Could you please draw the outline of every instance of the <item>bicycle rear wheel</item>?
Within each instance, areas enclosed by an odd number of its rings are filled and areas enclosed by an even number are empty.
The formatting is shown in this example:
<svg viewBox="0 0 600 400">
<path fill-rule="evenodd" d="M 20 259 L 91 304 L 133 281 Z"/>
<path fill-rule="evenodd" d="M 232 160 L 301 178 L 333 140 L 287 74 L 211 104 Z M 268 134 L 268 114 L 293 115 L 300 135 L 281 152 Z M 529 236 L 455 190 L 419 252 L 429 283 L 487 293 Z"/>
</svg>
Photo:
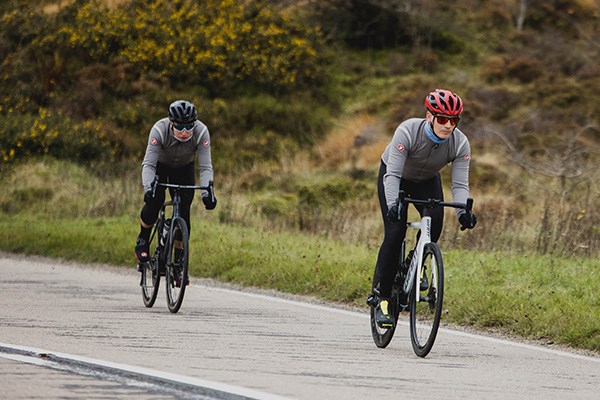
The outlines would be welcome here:
<svg viewBox="0 0 600 400">
<path fill-rule="evenodd" d="M 377 325 L 375 318 L 375 307 L 371 304 L 370 311 L 370 323 L 373 340 L 377 347 L 384 348 L 388 346 L 392 339 L 398 322 L 399 312 L 399 304 L 400 278 L 397 273 L 392 289 L 390 301 L 390 310 L 394 318 L 395 323 L 393 327 L 389 328 L 382 328 Z M 373 280 L 374 284 L 373 287 L 377 287 L 378 281 L 377 275 L 375 270 Z"/>
<path fill-rule="evenodd" d="M 177 313 L 182 304 L 187 284 L 189 283 L 188 274 L 189 242 L 189 235 L 187 226 L 185 222 L 182 218 L 176 218 L 172 223 L 172 236 L 170 237 L 167 252 L 166 281 L 167 303 L 169 310 L 173 313 Z"/>
<path fill-rule="evenodd" d="M 160 284 L 159 262 L 158 260 L 159 254 L 157 250 L 158 240 L 153 240 L 150 244 L 150 253 L 152 256 L 148 262 L 142 263 L 141 279 L 140 283 L 144 305 L 149 308 L 153 307 L 157 296 Z M 151 237 L 157 236 L 156 234 Z"/>
<path fill-rule="evenodd" d="M 423 263 L 424 273 L 427 277 L 429 284 L 428 290 L 420 291 L 420 300 L 416 302 L 416 291 L 419 290 L 420 278 L 415 279 L 415 285 L 411 291 L 410 300 L 410 332 L 413 349 L 417 356 L 424 357 L 428 355 L 434 343 L 438 330 L 442 312 L 444 281 L 443 263 L 440 248 L 434 243 L 427 243 L 424 248 Z"/>
</svg>

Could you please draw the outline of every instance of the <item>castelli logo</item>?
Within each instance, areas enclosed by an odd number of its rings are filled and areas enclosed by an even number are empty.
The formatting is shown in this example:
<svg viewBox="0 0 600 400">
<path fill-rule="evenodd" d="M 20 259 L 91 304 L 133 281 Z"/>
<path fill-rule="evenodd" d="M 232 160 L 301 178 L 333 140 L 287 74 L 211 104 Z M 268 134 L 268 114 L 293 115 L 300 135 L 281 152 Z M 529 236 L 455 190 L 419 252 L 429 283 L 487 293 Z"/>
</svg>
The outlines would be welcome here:
<svg viewBox="0 0 600 400">
<path fill-rule="evenodd" d="M 203 143 L 204 148 L 205 147 L 208 147 L 209 145 L 209 141 L 207 140 L 206 139 Z"/>
<path fill-rule="evenodd" d="M 157 143 L 157 142 L 156 138 L 153 137 L 151 141 L 152 146 L 153 145 L 156 145 Z"/>
<path fill-rule="evenodd" d="M 470 155 L 468 154 L 467 153 L 464 157 L 465 160 L 468 161 L 470 160 Z"/>
<path fill-rule="evenodd" d="M 397 149 L 401 152 L 405 151 L 403 150 L 405 149 L 403 144 L 398 144 Z"/>
</svg>

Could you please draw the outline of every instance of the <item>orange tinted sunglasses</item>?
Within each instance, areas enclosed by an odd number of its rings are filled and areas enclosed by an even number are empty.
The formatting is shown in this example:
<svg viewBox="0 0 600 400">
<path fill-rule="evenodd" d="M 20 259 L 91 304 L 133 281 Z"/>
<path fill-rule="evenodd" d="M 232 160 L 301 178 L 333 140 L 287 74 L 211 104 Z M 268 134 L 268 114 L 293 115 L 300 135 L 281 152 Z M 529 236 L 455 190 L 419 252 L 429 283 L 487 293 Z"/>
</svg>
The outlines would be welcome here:
<svg viewBox="0 0 600 400">
<path fill-rule="evenodd" d="M 445 125 L 449 120 L 452 126 L 456 126 L 459 122 L 460 121 L 460 117 L 458 116 L 454 117 L 450 117 L 441 115 L 434 114 L 434 116 L 439 124 L 444 125 Z"/>
</svg>

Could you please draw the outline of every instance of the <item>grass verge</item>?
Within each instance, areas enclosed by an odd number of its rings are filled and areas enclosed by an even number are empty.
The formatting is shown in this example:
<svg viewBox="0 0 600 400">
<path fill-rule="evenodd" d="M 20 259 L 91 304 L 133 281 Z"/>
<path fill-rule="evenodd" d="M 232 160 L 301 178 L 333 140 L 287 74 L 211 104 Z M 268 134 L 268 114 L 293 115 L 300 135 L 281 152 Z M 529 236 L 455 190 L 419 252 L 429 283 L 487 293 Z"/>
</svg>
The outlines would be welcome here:
<svg viewBox="0 0 600 400">
<path fill-rule="evenodd" d="M 446 272 L 445 321 L 482 329 L 492 329 L 508 334 L 600 352 L 600 300 L 594 289 L 600 287 L 599 260 L 537 256 L 508 253 L 477 253 L 456 250 L 444 253 Z M 314 296 L 325 300 L 365 307 L 364 302 L 369 290 L 376 253 L 363 245 L 342 243 L 321 237 L 288 233 L 269 233 L 250 228 L 195 220 L 192 231 L 190 271 L 192 276 L 206 277 L 247 286 L 274 289 L 284 292 Z M 41 255 L 89 263 L 108 263 L 133 268 L 133 244 L 137 231 L 137 220 L 132 217 L 58 219 L 20 214 L 12 215 L 0 214 L 0 249 L 9 252 Z"/>
</svg>

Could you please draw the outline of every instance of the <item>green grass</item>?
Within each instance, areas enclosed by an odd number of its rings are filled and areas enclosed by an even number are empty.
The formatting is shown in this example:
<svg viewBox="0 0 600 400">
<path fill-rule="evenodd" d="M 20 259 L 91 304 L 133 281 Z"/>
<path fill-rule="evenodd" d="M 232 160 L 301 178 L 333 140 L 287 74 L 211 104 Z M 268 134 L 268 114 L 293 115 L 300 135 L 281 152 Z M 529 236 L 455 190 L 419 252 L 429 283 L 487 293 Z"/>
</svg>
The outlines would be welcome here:
<svg viewBox="0 0 600 400">
<path fill-rule="evenodd" d="M 249 228 L 198 220 L 194 217 L 190 242 L 190 273 L 194 276 L 200 276 L 243 285 L 275 289 L 285 292 L 317 296 L 323 299 L 347 303 L 363 303 L 369 289 L 375 255 L 364 246 L 345 244 L 319 237 L 286 233 L 268 233 Z M 44 217 L 21 214 L 9 216 L 0 213 L 0 250 L 28 254 L 35 254 L 90 263 L 105 263 L 134 268 L 133 247 L 138 231 L 137 219 L 130 217 L 51 219 Z"/>
<path fill-rule="evenodd" d="M 444 261 L 449 265 L 446 277 L 447 295 L 444 306 L 449 309 L 448 319 L 462 325 L 470 325 L 480 328 L 489 328 L 524 337 L 565 344 L 580 348 L 600 350 L 600 298 L 597 291 L 600 286 L 600 263 L 597 259 L 581 258 L 561 258 L 549 256 L 497 253 L 452 253 L 447 254 Z"/>
<path fill-rule="evenodd" d="M 600 283 L 600 265 L 597 259 L 561 258 L 508 253 L 479 253 L 455 250 L 443 254 L 446 270 L 445 321 L 482 329 L 491 329 L 508 334 L 600 352 L 600 297 L 596 296 Z M 257 229 L 218 223 L 213 216 L 203 211 L 201 215 L 193 215 L 190 270 L 192 276 L 213 278 L 221 281 L 312 296 L 325 300 L 365 307 L 364 301 L 369 291 L 376 251 L 364 245 L 343 243 L 322 237 L 298 234 L 261 232 Z M 0 213 L 0 249 L 9 252 L 40 255 L 88 263 L 107 263 L 133 269 L 133 245 L 137 232 L 137 217 L 75 218 L 60 219 L 22 214 L 8 215 Z"/>
</svg>

